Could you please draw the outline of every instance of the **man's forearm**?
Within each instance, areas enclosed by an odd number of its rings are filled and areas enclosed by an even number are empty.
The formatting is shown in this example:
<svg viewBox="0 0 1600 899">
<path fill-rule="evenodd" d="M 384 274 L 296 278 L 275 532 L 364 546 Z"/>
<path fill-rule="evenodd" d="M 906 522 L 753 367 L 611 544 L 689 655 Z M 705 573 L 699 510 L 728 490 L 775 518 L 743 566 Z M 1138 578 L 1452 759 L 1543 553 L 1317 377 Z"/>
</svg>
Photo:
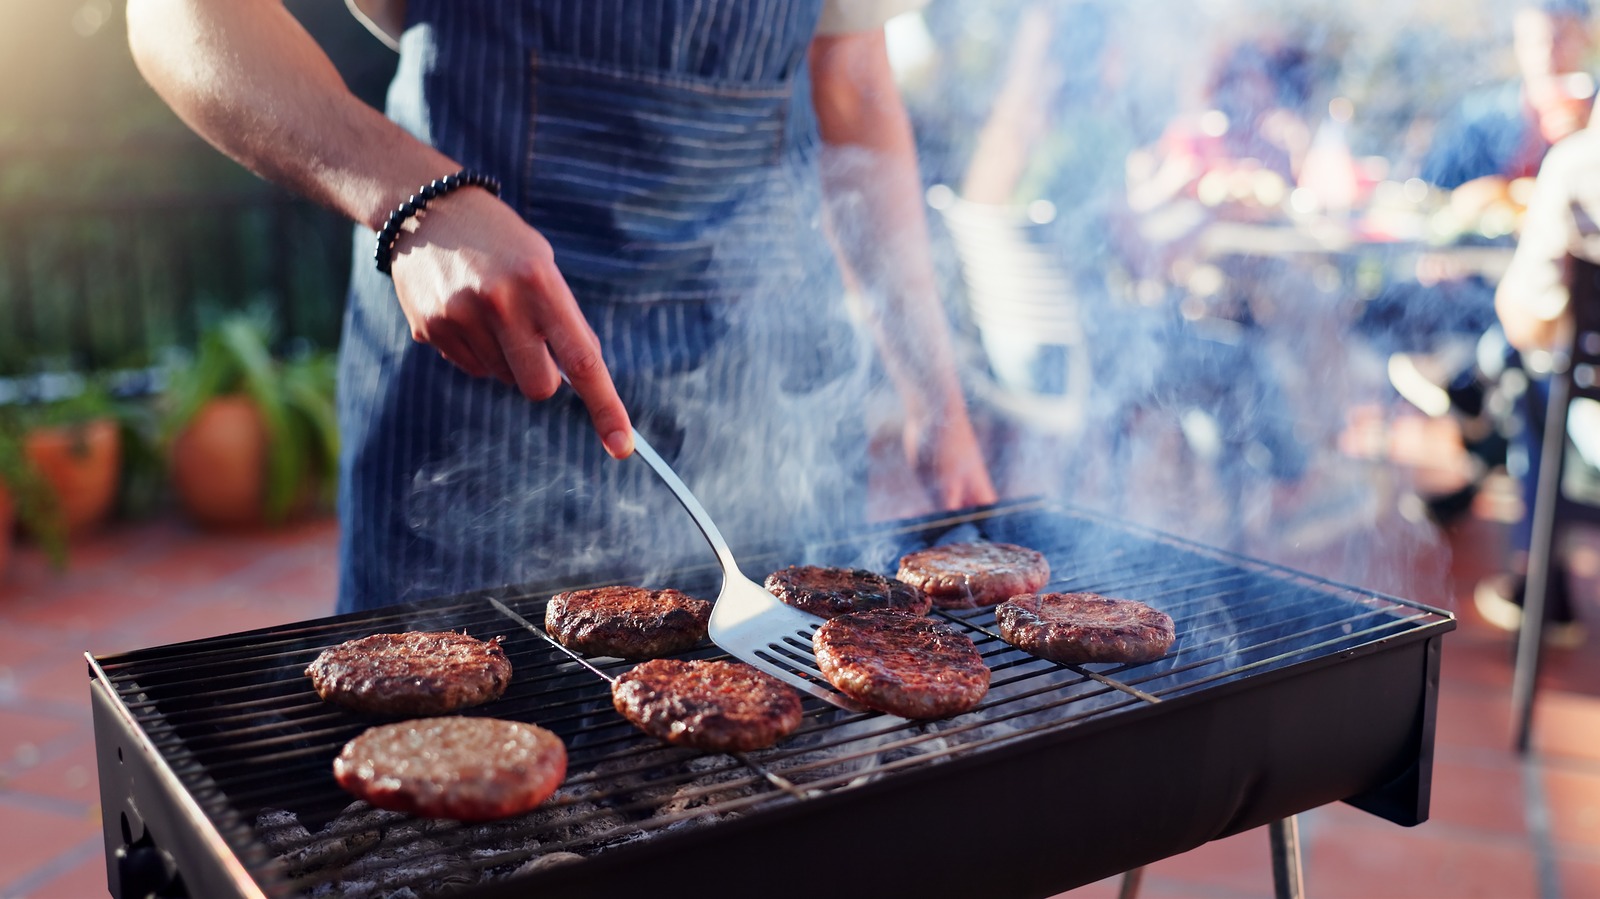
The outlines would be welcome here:
<svg viewBox="0 0 1600 899">
<path fill-rule="evenodd" d="M 131 50 L 141 73 L 187 124 L 214 146 L 261 176 L 284 185 L 377 230 L 389 212 L 415 188 L 454 169 L 454 162 L 418 141 L 350 93 L 328 57 L 278 0 L 130 0 L 127 11 Z"/>
<path fill-rule="evenodd" d="M 906 403 L 924 407 L 908 410 L 914 415 L 937 418 L 963 405 L 945 314 L 935 282 L 912 131 L 882 50 L 880 33 L 817 40 L 811 56 L 819 125 L 830 154 L 824 165 L 824 181 L 835 223 L 837 243 L 849 267 L 860 278 L 872 303 L 871 325 L 885 355 L 885 363 Z"/>
</svg>

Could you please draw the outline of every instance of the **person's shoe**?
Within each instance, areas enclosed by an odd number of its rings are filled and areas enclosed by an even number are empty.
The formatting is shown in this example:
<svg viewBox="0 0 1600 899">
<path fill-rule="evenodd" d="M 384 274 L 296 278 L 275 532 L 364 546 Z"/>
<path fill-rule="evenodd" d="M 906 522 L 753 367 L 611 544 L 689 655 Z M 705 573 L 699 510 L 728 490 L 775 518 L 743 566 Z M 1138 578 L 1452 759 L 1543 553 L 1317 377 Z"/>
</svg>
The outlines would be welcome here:
<svg viewBox="0 0 1600 899">
<path fill-rule="evenodd" d="M 1418 363 L 1419 357 L 1406 353 L 1394 353 L 1387 359 L 1387 374 L 1391 384 L 1399 395 L 1430 417 L 1439 418 L 1449 413 L 1451 407 L 1450 396 L 1438 382 L 1438 378 L 1429 376 Z"/>
<path fill-rule="evenodd" d="M 1458 520 L 1471 509 L 1473 501 L 1480 489 L 1481 481 L 1473 480 L 1455 490 L 1446 493 L 1434 495 L 1419 495 L 1430 519 L 1437 525 L 1443 527 L 1451 524 Z"/>
<path fill-rule="evenodd" d="M 1474 592 L 1474 605 L 1481 618 L 1493 627 L 1511 633 L 1517 633 L 1522 626 L 1525 579 L 1509 575 L 1498 575 L 1479 581 Z M 1546 644 L 1558 648 L 1571 649 L 1582 645 L 1586 638 L 1586 632 L 1582 624 L 1571 619 L 1570 614 L 1557 606 L 1564 605 L 1564 592 L 1565 572 L 1552 572 L 1552 590 L 1549 598 L 1551 613 L 1544 626 L 1542 636 Z"/>
</svg>

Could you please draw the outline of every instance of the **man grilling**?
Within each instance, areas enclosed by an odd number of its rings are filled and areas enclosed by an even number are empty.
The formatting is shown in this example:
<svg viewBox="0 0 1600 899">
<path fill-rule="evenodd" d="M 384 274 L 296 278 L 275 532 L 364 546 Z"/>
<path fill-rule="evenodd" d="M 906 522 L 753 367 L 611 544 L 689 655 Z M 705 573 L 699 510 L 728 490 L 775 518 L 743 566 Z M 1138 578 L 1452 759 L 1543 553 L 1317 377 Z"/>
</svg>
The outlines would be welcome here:
<svg viewBox="0 0 1600 899">
<path fill-rule="evenodd" d="M 279 0 L 132 0 L 128 11 L 131 47 L 144 75 L 194 129 L 249 168 L 337 209 L 358 223 L 358 248 L 341 351 L 341 612 L 497 584 L 562 580 L 595 571 L 646 573 L 699 550 L 671 501 L 642 465 L 608 463 L 631 453 L 630 413 L 738 543 L 804 536 L 855 522 L 864 514 L 864 404 L 872 369 L 845 301 L 836 242 L 868 303 L 865 316 L 905 405 L 906 448 L 943 508 L 983 503 L 995 497 L 961 393 L 929 261 L 911 133 L 887 63 L 882 24 L 916 0 L 788 0 L 760 5 L 731 0 L 427 0 L 359 4 L 362 13 L 401 53 L 385 116 L 357 101 Z"/>
</svg>

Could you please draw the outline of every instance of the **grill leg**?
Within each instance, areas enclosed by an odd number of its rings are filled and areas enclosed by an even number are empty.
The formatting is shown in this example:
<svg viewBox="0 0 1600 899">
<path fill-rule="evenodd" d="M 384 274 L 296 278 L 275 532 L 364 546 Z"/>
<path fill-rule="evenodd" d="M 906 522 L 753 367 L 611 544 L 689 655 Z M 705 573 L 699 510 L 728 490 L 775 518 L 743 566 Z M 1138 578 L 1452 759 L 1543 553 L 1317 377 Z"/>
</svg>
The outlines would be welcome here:
<svg viewBox="0 0 1600 899">
<path fill-rule="evenodd" d="M 1269 827 L 1274 885 L 1275 899 L 1304 899 L 1300 847 L 1297 817 L 1291 816 L 1271 823 Z"/>
<path fill-rule="evenodd" d="M 1144 868 L 1140 866 L 1129 870 L 1124 873 L 1118 895 L 1118 899 L 1136 899 L 1141 885 Z"/>
</svg>

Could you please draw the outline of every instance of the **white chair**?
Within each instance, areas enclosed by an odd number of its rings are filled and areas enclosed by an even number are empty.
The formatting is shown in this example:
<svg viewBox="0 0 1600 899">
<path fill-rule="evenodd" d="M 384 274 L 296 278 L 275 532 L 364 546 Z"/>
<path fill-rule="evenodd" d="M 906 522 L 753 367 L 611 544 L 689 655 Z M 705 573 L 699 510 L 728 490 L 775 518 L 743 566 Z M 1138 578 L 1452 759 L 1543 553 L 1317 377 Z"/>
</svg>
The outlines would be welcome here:
<svg viewBox="0 0 1600 899">
<path fill-rule="evenodd" d="M 937 186 L 929 191 L 929 203 L 940 215 L 952 240 L 967 298 L 967 310 L 989 367 L 975 386 L 979 398 L 1028 427 L 1055 436 L 1075 437 L 1084 428 L 1092 386 L 1092 370 L 1076 290 L 1049 246 L 1038 238 L 1041 223 L 1030 217 L 1027 208 L 973 203 L 960 199 L 948 187 Z"/>
</svg>

